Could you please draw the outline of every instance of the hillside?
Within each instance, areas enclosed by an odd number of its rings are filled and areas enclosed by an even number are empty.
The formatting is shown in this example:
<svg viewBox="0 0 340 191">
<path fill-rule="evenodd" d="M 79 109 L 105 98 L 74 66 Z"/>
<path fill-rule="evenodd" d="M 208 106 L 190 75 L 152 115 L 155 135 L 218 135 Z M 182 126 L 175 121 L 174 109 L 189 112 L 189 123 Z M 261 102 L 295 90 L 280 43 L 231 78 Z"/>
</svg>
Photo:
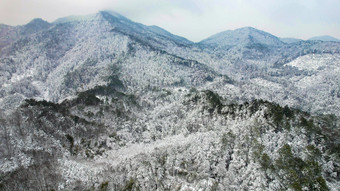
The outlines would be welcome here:
<svg viewBox="0 0 340 191">
<path fill-rule="evenodd" d="M 75 99 L 58 104 L 42 101 L 27 100 L 14 115 L 2 119 L 2 124 L 11 125 L 4 133 L 13 135 L 2 140 L 3 157 L 1 165 L 2 177 L 1 187 L 6 190 L 17 190 L 21 188 L 29 188 L 33 190 L 47 189 L 69 190 L 73 189 L 116 190 L 130 189 L 135 190 L 215 189 L 220 190 L 246 189 L 259 190 L 291 189 L 296 190 L 304 188 L 311 190 L 336 190 L 339 186 L 340 157 L 339 152 L 339 129 L 338 122 L 334 116 L 311 116 L 307 113 L 259 100 L 240 105 L 234 104 L 225 105 L 218 95 L 210 91 L 202 91 L 179 89 L 175 93 L 164 90 L 155 90 L 144 97 L 135 97 L 111 90 L 110 95 L 98 89 L 79 94 Z M 34 177 L 28 179 L 21 179 L 33 173 Z M 155 101 L 148 100 L 151 96 Z"/>
<path fill-rule="evenodd" d="M 311 40 L 324 41 L 329 41 L 340 42 L 340 40 L 331 36 L 325 35 L 326 36 L 321 36 L 313 37 L 307 40 Z"/>
<path fill-rule="evenodd" d="M 249 27 L 218 33 L 196 44 L 156 26 L 147 26 L 133 21 L 113 11 L 101 11 L 96 14 L 61 18 L 51 24 L 38 18 L 23 26 L 0 25 L 0 190 L 212 190 L 337 190 L 340 186 L 340 128 L 339 124 L 340 108 L 340 42 L 309 41 L 283 42 L 280 38 L 263 31 Z"/>
</svg>

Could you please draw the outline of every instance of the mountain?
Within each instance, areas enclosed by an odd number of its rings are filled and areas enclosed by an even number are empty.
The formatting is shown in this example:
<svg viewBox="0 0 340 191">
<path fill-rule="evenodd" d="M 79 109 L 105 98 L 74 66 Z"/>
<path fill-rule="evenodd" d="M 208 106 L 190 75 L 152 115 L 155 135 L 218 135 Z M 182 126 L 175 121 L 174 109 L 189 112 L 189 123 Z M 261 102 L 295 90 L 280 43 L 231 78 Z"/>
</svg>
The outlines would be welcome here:
<svg viewBox="0 0 340 191">
<path fill-rule="evenodd" d="M 280 38 L 281 41 L 287 43 L 295 43 L 301 41 L 302 41 L 302 39 L 292 38 Z"/>
<path fill-rule="evenodd" d="M 254 28 L 250 27 L 240 28 L 241 29 L 231 30 L 225 31 L 214 35 L 198 43 L 198 47 L 204 50 L 213 61 L 211 66 L 215 69 L 227 75 L 234 75 L 234 79 L 240 80 L 244 74 L 237 75 L 243 71 L 238 68 L 248 67 L 248 63 L 252 63 L 256 62 L 258 64 L 252 64 L 256 67 L 270 64 L 274 62 L 270 59 L 276 59 L 276 55 L 281 48 L 285 45 L 279 38 L 272 35 L 266 32 L 258 30 Z M 203 61 L 206 62 L 211 62 L 209 61 Z"/>
<path fill-rule="evenodd" d="M 42 30 L 46 29 L 51 26 L 50 23 L 47 22 L 41 19 L 35 19 L 33 20 L 27 24 L 22 26 L 16 26 L 16 27 L 0 24 L 0 50 L 4 47 L 8 45 L 17 40 L 21 37 L 35 33 Z"/>
<path fill-rule="evenodd" d="M 340 40 L 331 36 L 330 36 L 324 35 L 326 36 L 321 36 L 313 37 L 307 40 L 314 40 L 323 41 L 327 41 L 340 42 Z"/>
<path fill-rule="evenodd" d="M 283 44 L 280 40 L 280 39 L 270 34 L 263 31 L 261 31 L 251 27 L 246 27 L 238 29 L 225 31 L 214 35 L 200 42 L 198 44 L 216 46 L 221 47 L 225 47 L 225 48 L 238 45 L 241 46 L 249 45 L 258 44 L 270 46 L 279 46 Z"/>
<path fill-rule="evenodd" d="M 25 25 L 20 28 L 22 35 L 25 35 L 35 33 L 48 28 L 52 25 L 46 21 L 43 20 L 39 18 L 35 19 L 32 20 L 32 21 Z"/>
<path fill-rule="evenodd" d="M 150 84 L 166 86 L 172 84 L 179 84 L 194 85 L 203 84 L 205 78 L 212 80 L 219 75 L 207 66 L 196 61 L 181 58 L 165 51 L 175 46 L 188 46 L 191 42 L 164 31 L 133 22 L 121 16 L 116 17 L 106 12 L 99 12 L 98 14 L 74 19 L 62 19 L 45 30 L 37 32 L 29 36 L 21 38 L 5 48 L 1 53 L 1 70 L 3 74 L 2 87 L 2 97 L 0 101 L 5 109 L 18 105 L 23 99 L 33 97 L 53 101 L 60 101 L 78 91 L 83 91 L 99 84 L 105 84 L 105 76 L 109 76 L 112 67 L 120 69 L 122 80 L 132 86 L 142 88 Z M 30 28 L 31 22 L 23 28 Z M 145 71 L 141 74 L 140 70 Z"/>
<path fill-rule="evenodd" d="M 217 71 L 228 76 L 242 85 L 236 87 L 240 100 L 259 99 L 268 100 L 285 105 L 300 108 L 306 111 L 338 114 L 339 105 L 337 96 L 339 89 L 337 83 L 338 75 L 332 71 L 338 71 L 337 57 L 340 51 L 340 43 L 336 42 L 310 41 L 301 41 L 294 43 L 283 43 L 276 37 L 267 33 L 251 28 L 243 28 L 233 31 L 227 31 L 214 35 L 199 43 L 205 54 L 195 59 L 210 66 Z M 314 54 L 321 55 L 318 59 L 320 59 L 319 70 L 309 70 L 296 67 L 291 67 L 289 63 L 295 60 L 304 61 L 313 63 L 313 56 L 306 56 Z M 319 79 L 325 89 L 318 88 L 320 84 L 316 83 L 310 83 L 310 79 Z M 324 99 L 333 104 L 329 104 L 327 108 L 321 106 Z M 326 73 L 328 73 L 330 81 L 324 80 Z M 321 63 L 328 62 L 327 67 Z M 305 79 L 300 81 L 297 87 L 297 82 L 301 79 Z M 300 59 L 298 58 L 308 58 L 308 60 Z M 318 90 L 316 94 L 310 93 Z M 325 91 L 328 87 L 331 91 Z M 307 93 L 307 89 L 312 91 Z M 217 91 L 221 94 L 223 91 Z M 334 66 L 336 68 L 330 69 Z M 315 104 L 316 102 L 321 104 Z"/>
<path fill-rule="evenodd" d="M 12 42 L 17 38 L 18 34 L 17 30 L 15 29 L 16 28 L 11 26 L 0 24 L 0 50 L 4 47 L 8 45 Z"/>
<path fill-rule="evenodd" d="M 178 91 L 160 90 L 153 91 L 154 102 L 145 103 L 146 97 L 132 97 L 119 92 L 98 96 L 99 91 L 80 94 L 76 99 L 59 104 L 43 101 L 27 100 L 15 114 L 6 117 L 6 122 L 17 121 L 5 133 L 15 135 L 3 140 L 2 153 L 5 158 L 1 163 L 2 178 L 1 184 L 4 191 L 22 187 L 37 190 L 44 188 L 63 190 L 105 189 L 110 190 L 138 189 L 143 190 L 171 190 L 179 188 L 227 190 L 237 188 L 257 190 L 272 190 L 276 188 L 291 188 L 296 190 L 304 188 L 328 190 L 337 190 L 340 181 L 336 175 L 339 171 L 338 129 L 336 119 L 331 116 L 311 116 L 303 112 L 267 102 L 257 101 L 241 104 L 224 104 L 217 94 L 210 91 L 201 91 L 178 89 Z M 29 178 L 24 178 L 33 173 L 37 174 Z M 6 158 L 16 158 L 15 162 Z"/>
<path fill-rule="evenodd" d="M 36 19 L 26 25 L 14 26 L 0 25 L 1 47 L 0 60 L 0 190 L 333 190 L 340 188 L 340 132 L 339 119 L 340 104 L 339 100 L 340 42 L 304 41 L 285 43 L 271 34 L 249 27 L 218 33 L 196 44 L 156 26 L 145 26 L 112 11 L 101 11 L 96 14 L 61 18 L 51 23 Z"/>
</svg>

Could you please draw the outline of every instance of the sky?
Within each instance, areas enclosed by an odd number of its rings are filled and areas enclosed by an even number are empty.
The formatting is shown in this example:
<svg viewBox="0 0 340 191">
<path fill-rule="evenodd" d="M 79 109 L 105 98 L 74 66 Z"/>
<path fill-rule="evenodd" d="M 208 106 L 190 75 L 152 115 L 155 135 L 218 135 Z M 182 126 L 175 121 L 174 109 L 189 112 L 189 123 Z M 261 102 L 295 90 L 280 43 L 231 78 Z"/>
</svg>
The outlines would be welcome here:
<svg viewBox="0 0 340 191">
<path fill-rule="evenodd" d="M 35 18 L 40 18 L 52 22 L 58 18 L 74 15 L 83 15 L 92 14 L 102 10 L 113 10 L 134 21 L 147 25 L 156 25 L 174 34 L 182 36 L 192 41 L 197 42 L 219 32 L 249 26 L 268 32 L 279 37 L 291 37 L 303 39 L 307 39 L 314 36 L 329 35 L 340 39 L 340 0 L 0 0 L 0 23 L 11 25 L 21 25 L 26 23 Z"/>
</svg>

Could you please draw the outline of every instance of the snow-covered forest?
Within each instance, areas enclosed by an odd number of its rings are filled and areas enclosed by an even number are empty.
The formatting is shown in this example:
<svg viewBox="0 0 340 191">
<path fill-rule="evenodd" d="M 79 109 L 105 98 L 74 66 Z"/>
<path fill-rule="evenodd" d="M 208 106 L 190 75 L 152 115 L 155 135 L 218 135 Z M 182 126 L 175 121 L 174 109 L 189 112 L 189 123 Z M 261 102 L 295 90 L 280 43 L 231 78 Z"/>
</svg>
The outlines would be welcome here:
<svg viewBox="0 0 340 191">
<path fill-rule="evenodd" d="M 288 43 L 268 33 L 249 27 L 219 33 L 197 43 L 172 34 L 158 27 L 141 25 L 111 11 L 103 11 L 92 15 L 62 18 L 50 23 L 40 19 L 35 19 L 26 25 L 15 26 L 0 25 L 0 190 L 314 190 L 340 190 L 340 129 L 339 125 L 340 109 L 340 42 L 314 40 Z"/>
</svg>

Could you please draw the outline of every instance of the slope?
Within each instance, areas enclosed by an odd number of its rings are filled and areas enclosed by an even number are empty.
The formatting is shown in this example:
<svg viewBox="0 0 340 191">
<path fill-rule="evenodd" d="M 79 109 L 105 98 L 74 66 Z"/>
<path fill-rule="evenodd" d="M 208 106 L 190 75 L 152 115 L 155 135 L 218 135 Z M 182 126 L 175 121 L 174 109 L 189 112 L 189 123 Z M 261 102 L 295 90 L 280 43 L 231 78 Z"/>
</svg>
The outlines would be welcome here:
<svg viewBox="0 0 340 191">
<path fill-rule="evenodd" d="M 338 77 L 337 72 L 339 67 L 337 58 L 340 52 L 340 43 L 336 42 L 310 41 L 300 41 L 288 44 L 279 42 L 279 39 L 267 33 L 251 28 L 243 28 L 236 30 L 223 32 L 215 35 L 199 43 L 199 46 L 203 46 L 202 50 L 210 56 L 206 59 L 198 56 L 196 60 L 200 60 L 221 73 L 229 76 L 233 79 L 238 82 L 239 89 L 236 89 L 240 99 L 245 101 L 255 99 L 262 99 L 267 100 L 316 113 L 331 113 L 339 115 L 338 109 L 339 105 L 337 96 L 338 88 Z M 303 64 L 305 62 L 312 64 L 314 58 L 320 65 L 311 67 L 317 67 L 317 70 L 311 70 L 292 67 L 289 63 L 294 62 Z M 310 61 L 303 61 L 308 57 Z M 313 83 L 309 79 L 314 79 Z M 305 79 L 300 81 L 296 79 Z M 327 62 L 326 66 L 324 62 Z"/>
<path fill-rule="evenodd" d="M 336 190 L 340 187 L 339 124 L 339 42 L 304 41 L 288 44 L 279 41 L 275 36 L 249 27 L 216 35 L 205 42 L 195 44 L 156 27 L 149 27 L 134 22 L 114 12 L 103 11 L 93 15 L 62 18 L 50 24 L 37 20 L 27 27 L 34 31 L 18 37 L 2 48 L 0 62 L 1 104 L 0 123 L 0 190 L 203 190 Z"/>
<path fill-rule="evenodd" d="M 107 83 L 107 78 L 115 69 L 120 69 L 120 80 L 126 85 L 128 91 L 136 91 L 137 87 L 142 89 L 152 84 L 156 86 L 199 86 L 208 81 L 212 81 L 217 77 L 221 76 L 208 67 L 193 60 L 184 59 L 166 52 L 173 46 L 185 46 L 191 42 L 162 30 L 145 26 L 131 21 L 122 16 L 114 16 L 106 12 L 99 12 L 99 14 L 82 17 L 65 18 L 57 21 L 51 27 L 28 36 L 24 36 L 4 49 L 1 58 L 2 85 L 1 102 L 4 108 L 13 108 L 25 98 L 45 99 L 57 102 L 67 97 L 72 96 L 78 91 L 83 91 L 90 88 Z"/>
<path fill-rule="evenodd" d="M 326 35 L 322 36 L 313 37 L 307 40 L 314 40 L 325 41 L 329 41 L 340 42 L 340 40 L 331 36 Z"/>
<path fill-rule="evenodd" d="M 199 44 L 210 46 L 216 46 L 219 48 L 226 48 L 237 45 L 244 46 L 248 45 L 261 44 L 269 46 L 279 46 L 283 44 L 280 40 L 280 39 L 270 34 L 260 30 L 250 27 L 243 27 L 245 28 L 241 28 L 234 30 L 230 30 L 219 33 L 199 42 Z"/>
<path fill-rule="evenodd" d="M 15 190 L 20 188 L 69 190 L 74 189 L 112 189 L 116 190 L 133 189 L 145 190 L 202 189 L 232 190 L 241 188 L 255 190 L 290 189 L 294 190 L 307 189 L 336 190 L 339 185 L 340 158 L 338 149 L 339 129 L 338 122 L 334 116 L 312 116 L 307 113 L 259 100 L 239 105 L 235 104 L 227 105 L 223 104 L 224 100 L 212 91 L 182 90 L 168 92 L 161 90 L 154 91 L 150 96 L 133 97 L 114 91 L 104 96 L 96 91 L 90 92 L 59 104 L 43 101 L 28 100 L 12 117 L 8 116 L 2 121 L 11 127 L 1 136 L 14 135 L 2 140 L 1 185 L 4 190 Z M 33 173 L 37 175 L 29 179 L 21 179 L 25 176 Z"/>
</svg>

